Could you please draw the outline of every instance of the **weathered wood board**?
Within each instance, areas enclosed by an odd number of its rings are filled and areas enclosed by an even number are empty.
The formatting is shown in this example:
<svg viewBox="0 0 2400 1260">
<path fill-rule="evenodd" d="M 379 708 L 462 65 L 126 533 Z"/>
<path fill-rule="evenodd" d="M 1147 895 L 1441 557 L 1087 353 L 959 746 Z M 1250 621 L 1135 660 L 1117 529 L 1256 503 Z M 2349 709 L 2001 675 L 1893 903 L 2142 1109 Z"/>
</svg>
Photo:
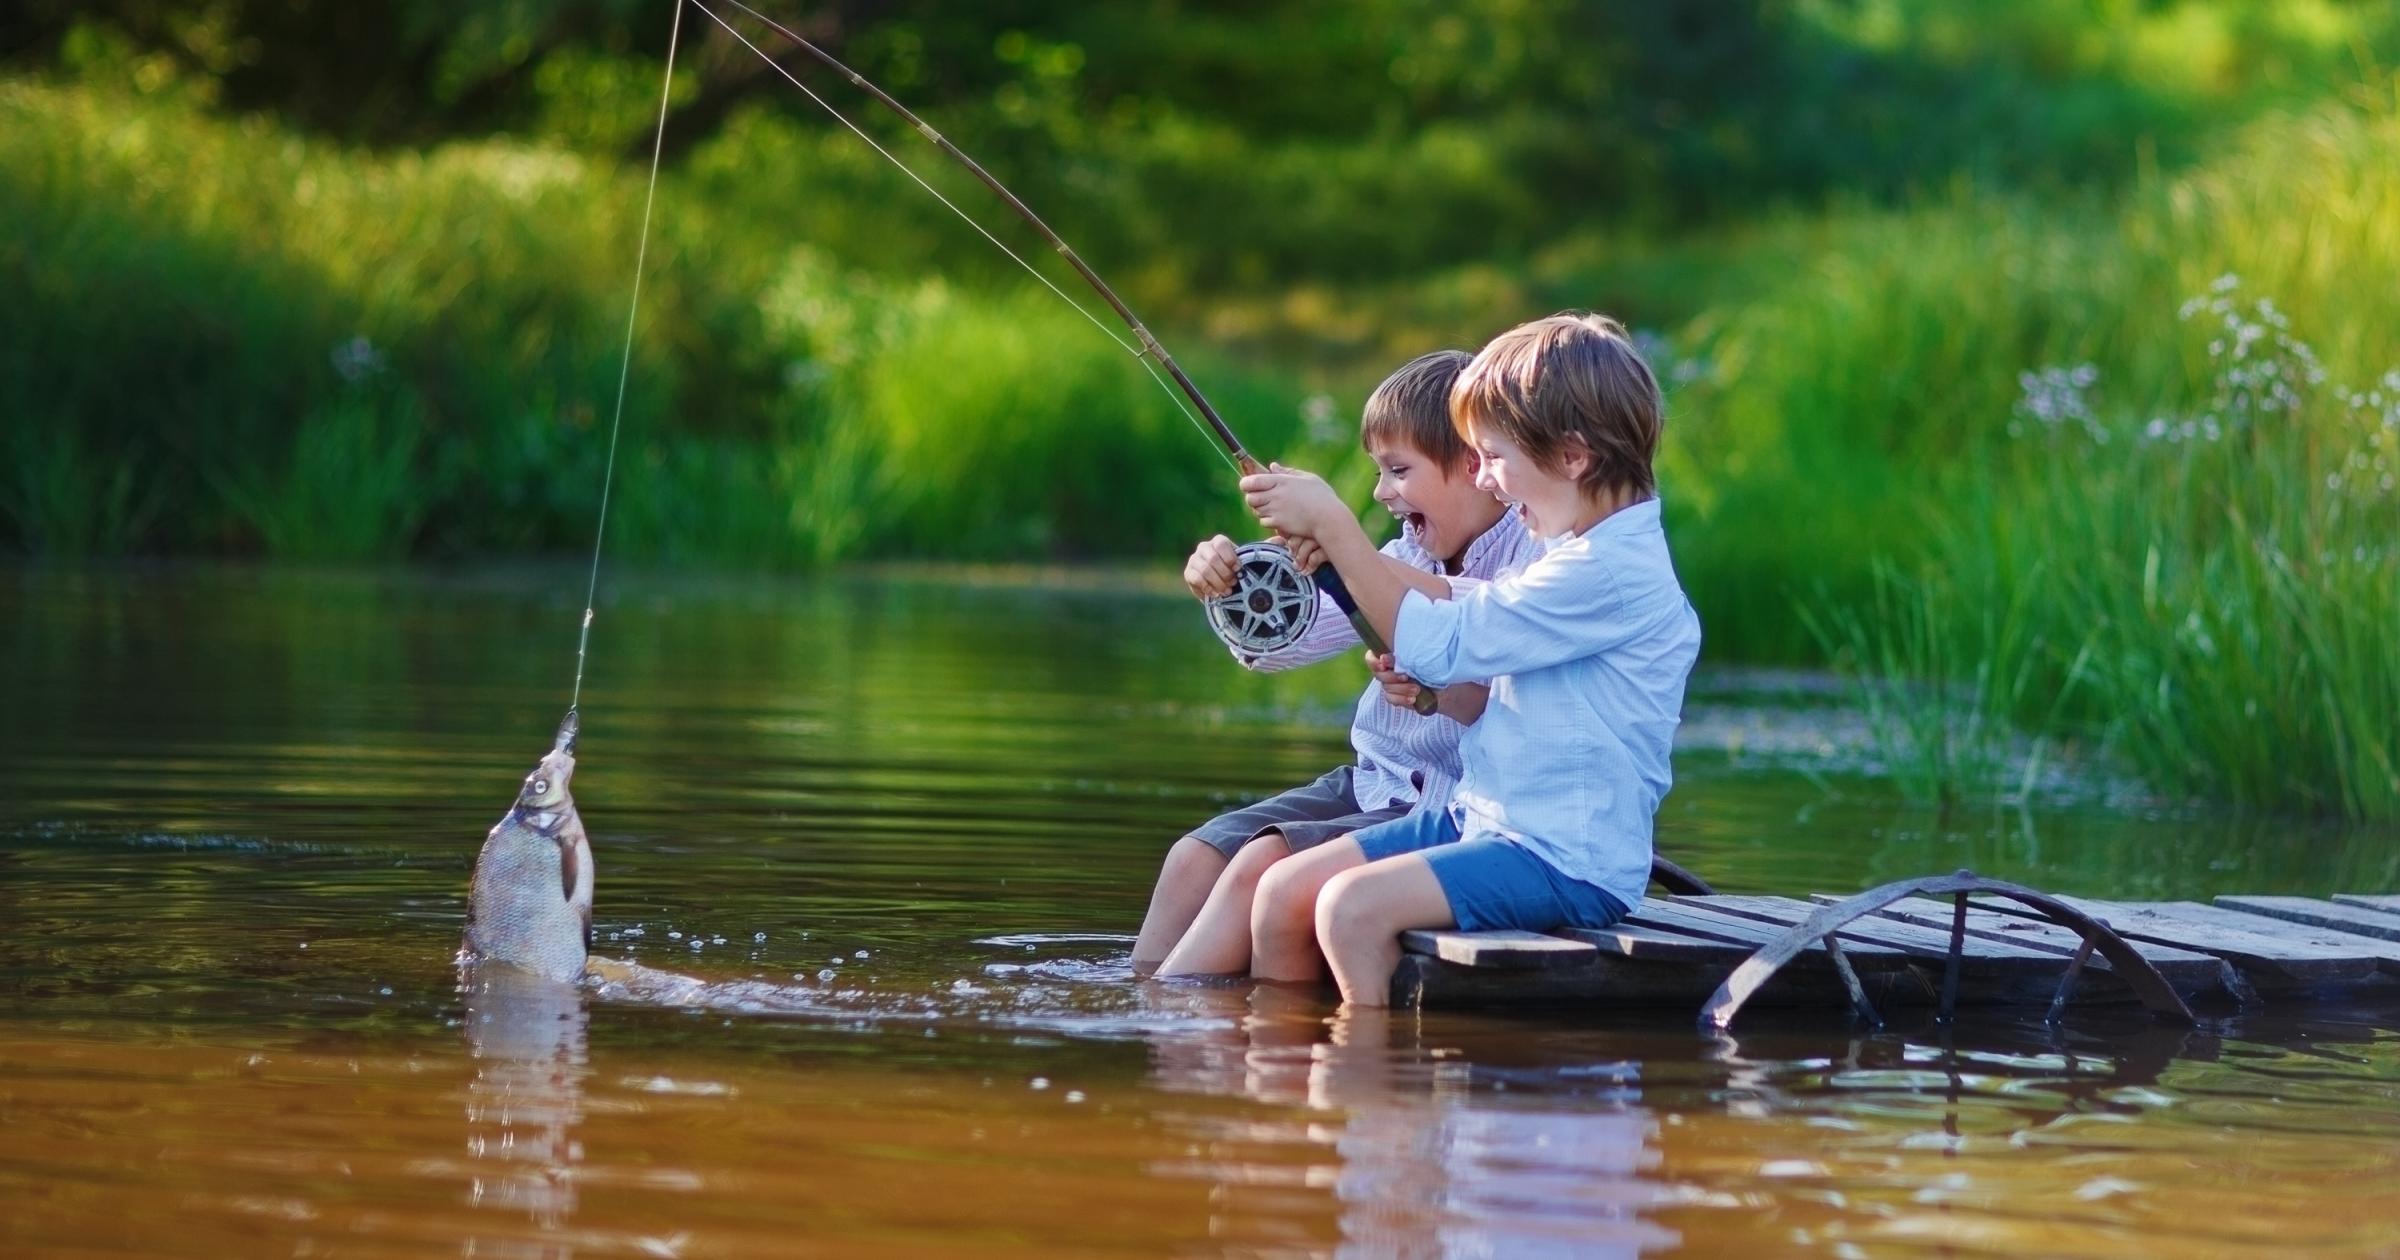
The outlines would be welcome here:
<svg viewBox="0 0 2400 1260">
<path fill-rule="evenodd" d="M 1595 945 L 1554 935 L 1524 931 L 1463 932 L 1451 930 L 1413 930 L 1401 934 L 1403 951 L 1429 956 L 1460 965 L 1501 970 L 1537 970 L 1590 964 L 1598 955 Z"/>
<path fill-rule="evenodd" d="M 2162 943 L 2215 955 L 2232 964 L 2245 983 L 2262 992 L 2345 986 L 2374 982 L 2381 973 L 2400 970 L 2400 945 L 2246 914 L 2198 902 L 2118 902 L 2068 896 L 2059 900 L 2106 923 L 2129 940 Z M 2005 902 L 1992 905 L 2003 914 L 2030 913 Z"/>
<path fill-rule="evenodd" d="M 2222 895 L 2214 899 L 2219 907 L 2259 916 L 2371 937 L 2382 940 L 2400 942 L 2400 916 L 2345 903 L 2287 896 Z"/>
<path fill-rule="evenodd" d="M 1959 969 L 1962 1004 L 2048 1003 L 2064 978 L 2072 952 L 2041 948 L 1995 930 L 1982 936 L 1970 930 L 1963 940 Z M 1837 934 L 1848 950 L 1853 939 L 1890 947 L 1909 955 L 1937 985 L 1950 953 L 1949 907 L 1942 904 L 1939 927 L 1879 914 L 1853 920 Z M 1714 897 L 1702 899 L 1711 908 L 1754 916 L 1786 930 L 1823 908 L 1819 903 L 1779 897 Z M 2211 957 L 2188 955 L 2168 960 L 2161 976 L 2183 995 L 2217 991 L 2224 983 L 2224 965 Z M 2068 998 L 2074 1002 L 2119 1001 L 2129 996 L 2124 984 L 2090 963 Z"/>
<path fill-rule="evenodd" d="M 1812 900 L 1766 896 L 1652 897 L 1623 922 L 1601 930 L 1569 929 L 1554 933 L 1425 931 L 1406 933 L 1392 1000 L 1405 1005 L 1699 1005 L 1741 962 L 1841 896 L 1815 893 Z M 2217 902 L 2122 902 L 2065 896 L 2059 900 L 2117 930 L 2180 994 L 2276 992 L 2390 983 L 2400 972 L 2400 897 L 2344 893 L 2332 899 L 2227 895 Z M 1970 902 L 1959 972 L 1962 1005 L 2047 1004 L 2081 942 L 2079 935 L 2012 900 L 1993 898 Z M 1910 898 L 1842 926 L 1836 937 L 1870 998 L 1880 1008 L 1933 1004 L 1947 962 L 1953 907 L 1946 899 Z M 1822 943 L 1815 943 L 1780 971 L 1758 998 L 1763 1003 L 1847 1012 L 1850 1000 Z M 2121 1000 L 2128 990 L 2095 953 L 2073 995 L 2079 1001 Z"/>
<path fill-rule="evenodd" d="M 2084 941 L 2073 929 L 2039 917 L 2037 912 L 2016 902 L 1995 899 L 1989 906 L 1970 902 L 1965 927 L 1968 938 L 2003 942 L 2050 955 L 2057 960 L 2071 959 Z M 2213 954 L 2127 936 L 2127 943 L 2157 970 L 2170 986 L 2187 998 L 2228 988 L 2227 963 Z M 1953 903 L 1935 898 L 1905 898 L 1877 912 L 1877 917 L 1896 919 L 1940 933 L 1946 946 L 1954 912 Z M 2112 968 L 2104 956 L 2095 952 L 2085 963 L 2092 976 L 2106 975 Z M 1834 894 L 1813 894 L 1811 900 L 1823 905 L 1843 900 Z"/>
</svg>

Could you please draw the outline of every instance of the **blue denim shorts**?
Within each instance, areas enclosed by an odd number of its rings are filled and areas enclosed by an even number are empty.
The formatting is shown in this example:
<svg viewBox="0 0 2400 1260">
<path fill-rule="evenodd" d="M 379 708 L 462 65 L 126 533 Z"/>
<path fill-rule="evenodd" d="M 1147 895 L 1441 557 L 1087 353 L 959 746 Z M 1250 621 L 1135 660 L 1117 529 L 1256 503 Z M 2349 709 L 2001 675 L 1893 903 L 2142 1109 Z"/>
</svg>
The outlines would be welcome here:
<svg viewBox="0 0 2400 1260">
<path fill-rule="evenodd" d="M 1410 853 L 1420 853 L 1440 885 L 1460 930 L 1517 929 L 1539 931 L 1565 926 L 1602 928 L 1624 917 L 1629 910 L 1608 891 L 1564 875 L 1516 842 L 1490 833 L 1465 841 L 1447 809 L 1420 809 L 1404 817 L 1365 828 L 1354 836 L 1368 862 Z"/>
</svg>

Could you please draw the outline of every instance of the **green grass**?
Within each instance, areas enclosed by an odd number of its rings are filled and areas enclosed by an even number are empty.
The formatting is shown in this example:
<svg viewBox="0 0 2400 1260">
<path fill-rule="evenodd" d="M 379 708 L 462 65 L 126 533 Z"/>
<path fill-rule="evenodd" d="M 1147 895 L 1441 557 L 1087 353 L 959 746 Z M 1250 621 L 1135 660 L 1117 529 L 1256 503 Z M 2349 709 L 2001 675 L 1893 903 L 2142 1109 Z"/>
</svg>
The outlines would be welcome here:
<svg viewBox="0 0 2400 1260">
<path fill-rule="evenodd" d="M 0 82 L 1 283 L 19 299 L 0 306 L 0 443 L 13 473 L 0 491 L 0 543 L 44 555 L 200 550 L 328 559 L 581 549 L 596 517 L 641 201 L 637 174 L 537 147 L 489 143 L 378 157 L 305 140 L 253 120 L 228 125 L 162 101 Z M 1014 557 L 1155 554 L 1240 520 L 1229 472 L 1128 353 L 1046 295 L 993 294 L 851 274 L 779 232 L 670 187 L 662 192 L 625 415 L 611 555 L 784 568 L 864 555 Z M 1293 373 L 1200 354 L 1190 365 L 1250 441 L 1285 449 L 1310 390 Z"/>
<path fill-rule="evenodd" d="M 1571 231 L 1516 273 L 1485 265 L 1356 287 L 1301 285 L 1274 310 L 1235 301 L 1186 363 L 1259 453 L 1324 467 L 1358 487 L 1348 420 L 1380 369 L 1426 342 L 1457 341 L 1561 304 L 1611 307 L 1662 336 L 1674 361 L 1663 478 L 1677 560 L 1718 660 L 1841 659 L 1859 670 L 1899 778 L 1936 801 L 2009 791 L 2015 748 L 2102 750 L 2164 789 L 2260 810 L 2399 817 L 2400 603 L 2386 402 L 2345 403 L 2335 385 L 2364 386 L 2393 366 L 2400 275 L 2400 112 L 2390 80 L 2350 101 L 2258 121 L 2195 167 L 2141 172 L 2123 187 L 2039 196 L 1963 182 L 1905 205 L 1780 211 L 1697 238 Z M 527 144 L 473 143 L 417 154 L 363 154 L 159 101 L 22 82 L 0 85 L 0 287 L 0 543 L 46 556 L 198 551 L 357 559 L 582 550 L 596 516 L 639 204 L 639 173 Z M 1176 555 L 1198 534 L 1243 527 L 1226 468 L 1124 351 L 1043 293 L 854 271 L 849 255 L 920 229 L 859 216 L 826 247 L 802 247 L 766 204 L 727 204 L 723 170 L 704 160 L 663 191 L 608 536 L 612 558 L 789 568 L 878 555 L 993 559 Z M 2229 272 L 2276 302 L 2331 378 L 2271 424 L 2232 421 L 2246 404 L 2179 305 Z M 2026 371 L 2090 363 L 2075 417 L 2053 426 L 2022 408 Z M 1255 351 L 1295 326 L 1322 327 L 1355 358 L 1343 369 Z M 2213 417 L 2218 442 L 2146 439 L 2152 424 Z"/>
</svg>

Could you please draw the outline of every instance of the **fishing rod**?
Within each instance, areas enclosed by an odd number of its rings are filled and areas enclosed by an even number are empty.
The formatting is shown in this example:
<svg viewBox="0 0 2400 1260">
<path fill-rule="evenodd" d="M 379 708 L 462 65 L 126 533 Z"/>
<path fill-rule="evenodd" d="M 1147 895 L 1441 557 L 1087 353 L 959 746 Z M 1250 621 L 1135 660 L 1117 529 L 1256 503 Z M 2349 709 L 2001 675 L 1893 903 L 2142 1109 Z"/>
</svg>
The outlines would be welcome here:
<svg viewBox="0 0 2400 1260">
<path fill-rule="evenodd" d="M 1236 471 L 1244 476 L 1269 471 L 1246 447 L 1174 358 L 1110 286 L 1026 204 L 966 153 L 891 95 L 811 41 L 739 0 L 714 0 L 761 23 L 892 111 L 917 133 L 964 168 L 1031 226 L 1111 308 L 1140 344 L 1126 342 L 1086 309 L 736 28 L 704 0 L 679 0 L 677 23 L 683 3 L 689 3 L 976 230 L 1141 363 L 1180 410 L 1218 444 Z M 1239 546 L 1233 591 L 1205 601 L 1208 623 L 1219 639 L 1245 658 L 1264 655 L 1296 644 L 1315 622 L 1320 590 L 1341 610 L 1370 652 L 1389 653 L 1389 646 L 1360 610 L 1334 566 L 1327 562 L 1305 573 L 1279 540 Z M 1433 688 L 1420 686 L 1414 706 L 1419 713 L 1432 714 L 1439 695 Z M 1182 403 L 1187 397 L 1198 415 Z M 1159 376 L 1161 367 L 1174 384 Z"/>
</svg>

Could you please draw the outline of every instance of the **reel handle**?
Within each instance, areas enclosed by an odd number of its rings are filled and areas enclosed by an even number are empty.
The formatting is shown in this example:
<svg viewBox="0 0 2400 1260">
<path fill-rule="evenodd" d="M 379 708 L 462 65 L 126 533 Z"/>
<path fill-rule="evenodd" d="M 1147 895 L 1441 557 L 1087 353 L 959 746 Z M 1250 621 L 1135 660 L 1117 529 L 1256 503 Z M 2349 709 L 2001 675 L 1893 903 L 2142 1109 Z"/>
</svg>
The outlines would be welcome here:
<svg viewBox="0 0 2400 1260">
<path fill-rule="evenodd" d="M 1375 653 L 1388 655 L 1391 649 L 1357 607 L 1355 601 L 1332 564 L 1322 563 L 1315 573 L 1299 575 L 1327 594 L 1350 622 L 1365 646 Z M 1439 692 L 1435 689 L 1419 683 L 1419 691 L 1411 706 L 1419 715 L 1430 716 L 1438 710 Z M 1238 470 L 1243 477 L 1272 471 L 1254 456 L 1237 446 L 1233 453 Z"/>
<path fill-rule="evenodd" d="M 1391 650 L 1366 617 L 1361 614 L 1354 599 L 1334 567 L 1326 562 L 1311 576 L 1320 591 L 1325 593 L 1346 616 L 1366 647 L 1377 654 L 1389 654 Z M 1429 716 L 1438 711 L 1439 691 L 1421 683 L 1411 706 L 1417 714 Z"/>
</svg>

